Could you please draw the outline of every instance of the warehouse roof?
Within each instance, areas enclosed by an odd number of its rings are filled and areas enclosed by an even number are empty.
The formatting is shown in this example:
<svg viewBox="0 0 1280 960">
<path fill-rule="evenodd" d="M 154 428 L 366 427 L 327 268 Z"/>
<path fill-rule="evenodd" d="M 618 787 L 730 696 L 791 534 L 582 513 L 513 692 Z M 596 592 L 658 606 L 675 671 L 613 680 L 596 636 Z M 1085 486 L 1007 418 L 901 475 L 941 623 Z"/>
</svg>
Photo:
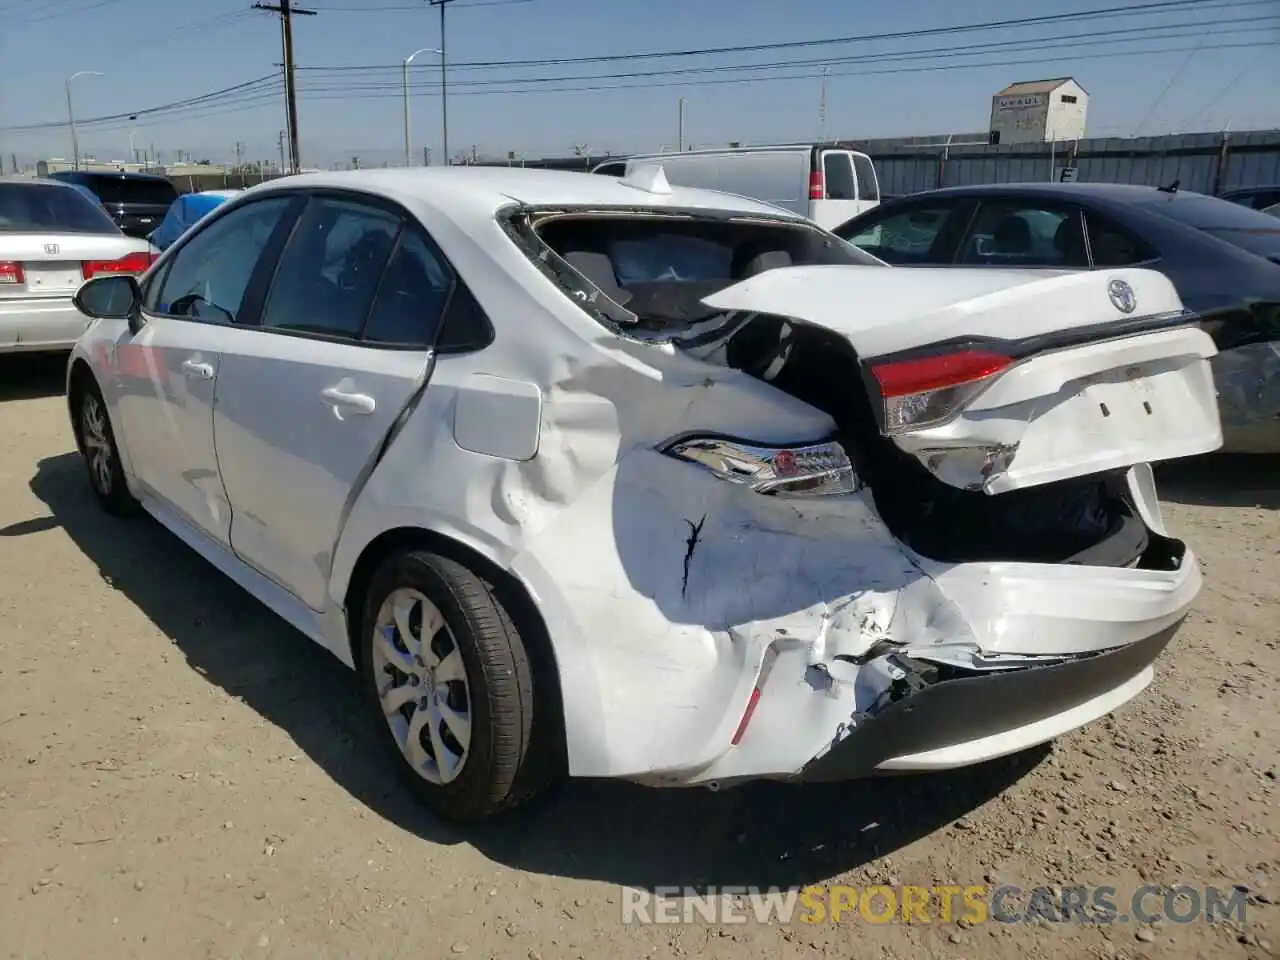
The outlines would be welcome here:
<svg viewBox="0 0 1280 960">
<path fill-rule="evenodd" d="M 996 96 L 1026 95 L 1048 93 L 1069 82 L 1077 82 L 1071 77 L 1062 77 L 1033 81 L 1015 82 L 997 93 Z"/>
</svg>

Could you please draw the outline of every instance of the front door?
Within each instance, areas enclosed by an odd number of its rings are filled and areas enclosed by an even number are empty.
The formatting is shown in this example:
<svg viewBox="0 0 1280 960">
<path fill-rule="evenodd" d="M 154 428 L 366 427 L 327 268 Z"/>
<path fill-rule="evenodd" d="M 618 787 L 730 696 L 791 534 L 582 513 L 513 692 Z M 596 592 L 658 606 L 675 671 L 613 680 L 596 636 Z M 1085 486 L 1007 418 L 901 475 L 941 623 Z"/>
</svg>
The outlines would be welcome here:
<svg viewBox="0 0 1280 960">
<path fill-rule="evenodd" d="M 144 325 L 136 335 L 125 334 L 118 343 L 117 397 L 131 468 L 144 491 L 221 545 L 229 542 L 230 512 L 218 472 L 213 433 L 213 406 L 224 338 L 246 309 L 246 293 L 270 237 L 282 224 L 291 199 L 280 196 L 235 209 L 189 239 L 148 285 L 143 306 Z"/>
<path fill-rule="evenodd" d="M 216 387 L 215 436 L 222 480 L 232 508 L 231 545 L 236 554 L 315 610 L 325 610 L 332 553 L 350 506 L 371 471 L 396 421 L 424 384 L 432 360 L 428 341 L 406 342 L 399 330 L 429 324 L 445 309 L 451 277 L 423 233 L 397 209 L 351 195 L 317 193 L 309 200 L 281 257 L 257 329 L 235 328 L 225 344 Z"/>
</svg>

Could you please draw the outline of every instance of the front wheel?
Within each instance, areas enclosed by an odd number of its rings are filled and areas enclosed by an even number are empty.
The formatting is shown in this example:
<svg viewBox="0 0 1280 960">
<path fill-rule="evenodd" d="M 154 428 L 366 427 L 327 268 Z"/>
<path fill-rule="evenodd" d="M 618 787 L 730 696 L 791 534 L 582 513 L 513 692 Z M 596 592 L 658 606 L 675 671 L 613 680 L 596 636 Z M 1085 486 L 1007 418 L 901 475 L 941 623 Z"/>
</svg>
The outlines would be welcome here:
<svg viewBox="0 0 1280 960">
<path fill-rule="evenodd" d="M 88 379 L 77 391 L 76 415 L 79 446 L 88 471 L 90 483 L 96 497 L 103 509 L 114 515 L 123 516 L 135 513 L 140 506 L 128 489 L 116 441 L 105 402 L 96 383 Z"/>
<path fill-rule="evenodd" d="M 522 637 L 488 583 L 455 560 L 417 549 L 391 557 L 375 575 L 366 596 L 362 628 L 362 691 L 400 772 L 416 795 L 439 816 L 456 821 L 479 821 L 513 807 L 533 794 L 524 784 L 542 781 L 528 766 L 537 762 L 530 755 L 534 700 L 531 664 Z"/>
</svg>

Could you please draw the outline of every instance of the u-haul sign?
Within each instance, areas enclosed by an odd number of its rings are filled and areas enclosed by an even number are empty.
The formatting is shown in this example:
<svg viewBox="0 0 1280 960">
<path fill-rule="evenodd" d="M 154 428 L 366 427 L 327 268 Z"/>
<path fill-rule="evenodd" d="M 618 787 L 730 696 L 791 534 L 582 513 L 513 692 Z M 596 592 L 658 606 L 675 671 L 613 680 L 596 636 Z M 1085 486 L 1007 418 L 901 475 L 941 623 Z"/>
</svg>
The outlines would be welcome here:
<svg viewBox="0 0 1280 960">
<path fill-rule="evenodd" d="M 1041 106 L 1045 102 L 1043 95 L 1027 95 L 1003 97 L 997 99 L 997 110 L 1005 110 L 1022 109 Z"/>
</svg>

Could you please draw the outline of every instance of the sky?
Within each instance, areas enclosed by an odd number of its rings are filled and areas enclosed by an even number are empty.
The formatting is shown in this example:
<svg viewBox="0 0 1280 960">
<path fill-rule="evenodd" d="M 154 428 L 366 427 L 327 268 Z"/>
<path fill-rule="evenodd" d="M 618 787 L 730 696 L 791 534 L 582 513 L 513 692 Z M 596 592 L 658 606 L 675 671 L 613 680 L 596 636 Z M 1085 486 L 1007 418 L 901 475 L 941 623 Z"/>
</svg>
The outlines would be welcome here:
<svg viewBox="0 0 1280 960">
<path fill-rule="evenodd" d="M 676 147 L 682 98 L 686 146 L 962 133 L 986 130 L 992 94 L 1013 81 L 1072 75 L 1089 93 L 1088 136 L 1120 136 L 1280 127 L 1280 0 L 1203 0 L 1173 8 L 1080 17 L 1081 12 L 1137 6 L 1154 0 L 976 0 L 962 5 L 925 0 L 452 0 L 447 15 L 449 153 L 473 149 L 486 156 L 564 156 L 582 148 L 596 155 Z M 284 118 L 280 19 L 245 0 L 0 0 L 0 156 L 24 162 L 71 155 L 65 79 L 78 71 L 96 71 L 71 83 L 81 153 L 104 159 L 126 159 L 132 143 L 171 162 L 179 151 L 214 162 L 275 159 Z M 302 161 L 306 166 L 400 163 L 404 156 L 402 60 L 417 49 L 441 47 L 439 15 L 422 0 L 314 0 L 294 22 Z M 411 147 L 415 160 L 442 147 L 439 59 L 431 51 L 417 56 L 411 71 Z M 590 62 L 514 65 L 510 61 L 566 60 L 799 42 L 805 46 Z M 1051 22 L 845 42 L 835 40 L 1066 14 L 1078 16 Z"/>
</svg>

